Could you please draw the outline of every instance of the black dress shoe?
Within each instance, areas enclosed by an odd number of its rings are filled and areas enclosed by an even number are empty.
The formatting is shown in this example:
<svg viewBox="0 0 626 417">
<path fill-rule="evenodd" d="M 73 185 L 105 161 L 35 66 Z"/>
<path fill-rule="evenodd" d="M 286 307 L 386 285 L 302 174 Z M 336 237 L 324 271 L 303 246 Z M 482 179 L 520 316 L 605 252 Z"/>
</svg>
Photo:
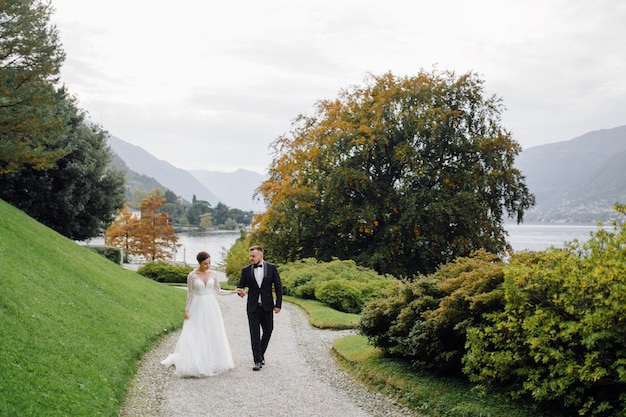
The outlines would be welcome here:
<svg viewBox="0 0 626 417">
<path fill-rule="evenodd" d="M 265 365 L 265 361 L 263 357 L 261 363 L 263 365 Z"/>
<path fill-rule="evenodd" d="M 259 371 L 262 367 L 262 363 L 260 362 L 256 362 L 253 368 L 252 367 L 253 371 Z"/>
</svg>

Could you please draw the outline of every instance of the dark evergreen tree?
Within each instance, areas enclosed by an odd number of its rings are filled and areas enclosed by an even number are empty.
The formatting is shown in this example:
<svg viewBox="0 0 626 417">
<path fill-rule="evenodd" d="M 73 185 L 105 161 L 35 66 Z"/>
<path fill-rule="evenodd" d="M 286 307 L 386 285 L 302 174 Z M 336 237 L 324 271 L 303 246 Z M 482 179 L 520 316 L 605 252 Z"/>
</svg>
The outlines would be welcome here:
<svg viewBox="0 0 626 417">
<path fill-rule="evenodd" d="M 29 169 L 40 169 L 50 167 L 64 152 L 63 148 L 50 146 L 64 137 L 65 129 L 62 118 L 56 111 L 58 96 L 54 87 L 58 81 L 60 68 L 65 57 L 60 42 L 56 27 L 50 24 L 50 17 L 53 9 L 49 2 L 33 0 L 0 0 L 0 175 L 19 170 L 25 167 Z"/>
<path fill-rule="evenodd" d="M 76 240 L 83 240 L 101 235 L 114 218 L 117 211 L 123 206 L 125 196 L 123 172 L 107 169 L 112 156 L 106 141 L 105 132 L 98 127 L 86 123 L 84 113 L 76 107 L 74 99 L 67 96 L 65 90 L 59 90 L 56 110 L 57 116 L 65 120 L 66 135 L 59 141 L 49 146 L 53 150 L 62 150 L 65 156 L 55 162 L 53 166 L 45 170 L 24 169 L 1 176 L 0 198 L 23 210 L 32 217 L 67 237 Z"/>
<path fill-rule="evenodd" d="M 228 220 L 229 216 L 229 207 L 223 203 L 219 202 L 216 206 L 211 212 L 212 216 L 212 221 L 214 225 L 222 225 Z"/>
<path fill-rule="evenodd" d="M 196 199 L 195 194 L 193 197 L 194 202 L 186 208 L 185 215 L 190 225 L 196 226 L 200 225 L 202 215 L 211 211 L 210 205 L 208 202 Z"/>
</svg>

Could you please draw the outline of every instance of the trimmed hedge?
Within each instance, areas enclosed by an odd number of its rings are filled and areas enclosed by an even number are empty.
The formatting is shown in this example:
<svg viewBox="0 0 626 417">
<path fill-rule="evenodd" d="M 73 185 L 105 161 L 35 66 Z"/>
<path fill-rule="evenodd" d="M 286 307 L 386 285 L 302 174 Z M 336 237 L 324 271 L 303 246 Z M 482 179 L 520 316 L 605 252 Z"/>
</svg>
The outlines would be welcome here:
<svg viewBox="0 0 626 417">
<path fill-rule="evenodd" d="M 137 272 L 143 276 L 150 278 L 158 282 L 175 283 L 186 283 L 188 274 L 194 269 L 190 266 L 173 265 L 163 261 L 157 261 L 153 262 L 150 262 L 139 268 Z"/>
<path fill-rule="evenodd" d="M 365 303 L 377 297 L 382 291 L 395 285 L 399 281 L 390 275 L 381 275 L 371 269 L 358 266 L 351 260 L 333 260 L 329 262 L 323 262 L 308 258 L 280 266 L 280 272 L 285 294 L 301 298 L 316 300 L 342 312 L 358 314 Z"/>
<path fill-rule="evenodd" d="M 105 246 L 85 246 L 89 249 L 108 259 L 117 264 L 121 264 L 122 260 L 122 252 L 121 248 Z"/>
</svg>

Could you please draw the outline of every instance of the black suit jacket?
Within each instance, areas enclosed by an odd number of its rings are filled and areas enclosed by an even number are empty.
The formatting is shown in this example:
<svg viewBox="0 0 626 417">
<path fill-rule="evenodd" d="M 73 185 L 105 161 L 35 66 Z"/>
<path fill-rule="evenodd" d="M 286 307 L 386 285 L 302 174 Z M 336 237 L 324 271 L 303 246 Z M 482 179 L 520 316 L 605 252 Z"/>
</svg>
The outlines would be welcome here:
<svg viewBox="0 0 626 417">
<path fill-rule="evenodd" d="M 264 260 L 263 263 L 264 276 L 260 289 L 254 276 L 253 265 L 242 268 L 241 275 L 237 288 L 248 288 L 247 311 L 255 311 L 258 306 L 259 293 L 261 296 L 262 306 L 265 311 L 271 311 L 274 307 L 278 308 L 282 308 L 282 283 L 278 271 L 277 266 Z M 272 293 L 272 287 L 276 295 L 275 302 Z"/>
</svg>

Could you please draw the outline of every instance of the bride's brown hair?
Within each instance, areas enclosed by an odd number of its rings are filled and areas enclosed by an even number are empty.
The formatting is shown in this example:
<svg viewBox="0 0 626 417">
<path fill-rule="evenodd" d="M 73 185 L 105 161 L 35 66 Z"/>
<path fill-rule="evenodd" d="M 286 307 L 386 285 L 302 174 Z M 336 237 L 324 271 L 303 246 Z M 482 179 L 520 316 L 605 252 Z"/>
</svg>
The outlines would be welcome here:
<svg viewBox="0 0 626 417">
<path fill-rule="evenodd" d="M 198 263 L 202 263 L 205 260 L 211 257 L 209 253 L 205 251 L 202 251 L 197 254 L 196 258 L 198 262 Z"/>
</svg>

